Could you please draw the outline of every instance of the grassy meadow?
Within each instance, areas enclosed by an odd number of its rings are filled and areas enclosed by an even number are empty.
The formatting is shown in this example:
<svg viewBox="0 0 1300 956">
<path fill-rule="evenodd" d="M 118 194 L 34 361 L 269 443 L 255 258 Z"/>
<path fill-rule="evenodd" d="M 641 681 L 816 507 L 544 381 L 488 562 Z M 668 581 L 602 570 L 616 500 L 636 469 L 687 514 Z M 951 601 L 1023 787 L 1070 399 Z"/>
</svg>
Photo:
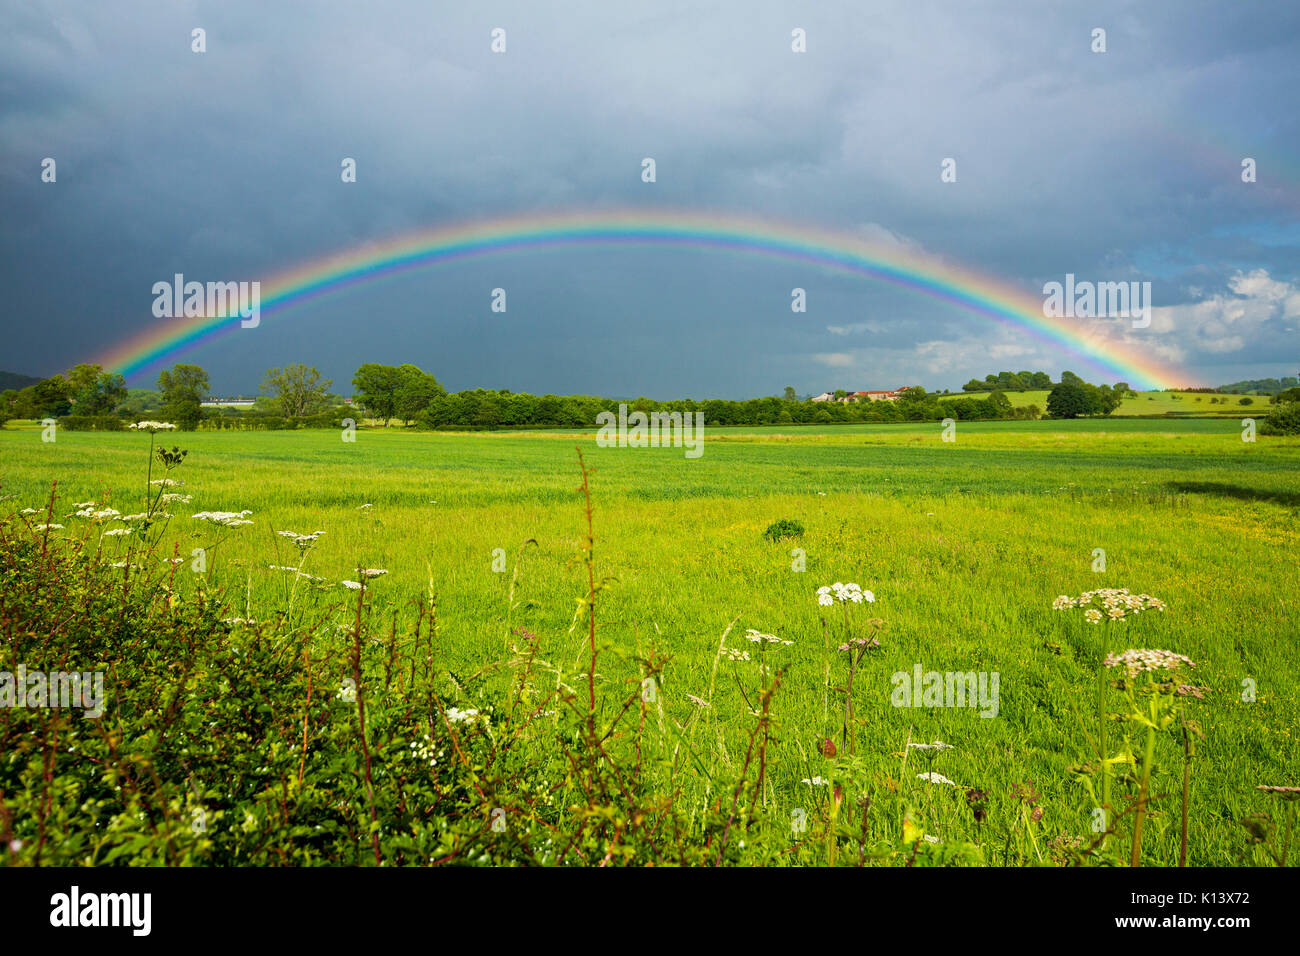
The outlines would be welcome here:
<svg viewBox="0 0 1300 956">
<path fill-rule="evenodd" d="M 1222 416 L 1226 418 L 1265 417 L 1270 409 L 1268 396 L 1211 395 L 1197 392 L 1131 392 L 1110 417 L 1141 417 L 1159 415 L 1172 415 Z M 1014 407 L 1037 406 L 1041 411 L 1046 409 L 1049 389 L 1004 392 Z M 965 397 L 986 398 L 989 392 L 976 392 L 941 396 L 940 401 Z M 1245 406 L 1239 404 L 1242 397 L 1249 397 L 1252 404 Z M 1210 403 L 1211 397 L 1225 400 L 1226 404 Z"/>
<path fill-rule="evenodd" d="M 1096 691 L 1102 649 L 1167 648 L 1195 661 L 1177 680 L 1208 689 L 1176 701 L 1204 735 L 1192 735 L 1186 862 L 1193 866 L 1271 862 L 1289 808 L 1256 785 L 1300 785 L 1296 549 L 1300 539 L 1300 439 L 1243 441 L 1238 421 L 1107 420 L 959 423 L 955 442 L 941 442 L 938 424 L 709 430 L 699 460 L 676 449 L 597 448 L 592 432 L 444 434 L 365 428 L 349 444 L 333 431 L 171 433 L 158 440 L 189 450 L 173 490 L 193 497 L 160 526 L 160 555 L 178 556 L 172 587 L 219 592 L 228 617 L 265 621 L 288 613 L 347 632 L 355 619 L 357 567 L 388 571 L 367 581 L 368 616 L 381 638 L 408 630 L 415 600 L 436 601 L 441 701 L 487 713 L 509 699 L 523 632 L 556 676 L 586 692 L 587 625 L 574 615 L 589 587 L 581 556 L 586 526 L 576 445 L 591 469 L 595 572 L 601 656 L 594 683 L 619 700 L 643 686 L 637 661 L 654 649 L 669 657 L 636 722 L 610 734 L 608 746 L 646 755 L 645 790 L 672 799 L 688 838 L 721 840 L 710 817 L 755 781 L 753 728 L 777 672 L 763 774 L 752 796 L 754 863 L 905 862 L 1032 864 L 1073 861 L 1096 841 Z M 72 502 L 100 501 L 125 513 L 144 511 L 149 436 L 130 433 L 64 433 L 44 444 L 38 428 L 12 424 L 0 432 L 0 514 L 44 508 L 57 480 L 54 538 L 90 538 L 114 561 L 127 553 L 126 537 L 97 537 L 116 524 L 69 517 Z M 1141 862 L 1177 864 L 1186 741 L 1178 721 L 1156 736 Z M 975 707 L 894 707 L 890 676 L 923 671 L 998 673 L 997 716 L 982 717 Z M 1053 599 L 1100 588 L 1126 588 L 1158 597 L 1168 608 L 1094 626 L 1077 610 L 1053 611 Z M 1115 808 L 1128 806 L 1139 792 L 1144 736 L 1135 724 L 1109 720 Z M 845 621 L 861 636 L 870 617 L 884 620 L 878 644 L 855 665 L 849 734 L 843 730 L 850 654 L 839 650 Z M 874 603 L 819 606 L 817 587 L 851 581 L 875 593 Z M 1131 812 L 1087 862 L 1128 864 Z M 252 525 L 222 529 L 189 516 L 197 511 L 248 512 Z M 344 674 L 345 641 L 319 649 L 333 684 Z M 1272 842 L 1253 844 L 1242 819 L 1267 812 Z M 772 542 L 763 531 L 780 518 L 801 523 L 802 535 Z M 276 531 L 325 532 L 305 553 Z M 545 786 L 576 787 L 553 762 Z M 566 803 L 535 813 L 560 828 Z M 1122 711 L 1124 692 L 1107 687 L 1106 710 Z M 540 754 L 554 747 L 542 733 L 524 742 Z M 205 573 L 190 570 L 194 548 L 206 549 Z M 748 642 L 747 628 L 791 643 Z M 269 566 L 299 566 L 320 582 Z M 909 748 L 940 740 L 952 749 Z"/>
</svg>

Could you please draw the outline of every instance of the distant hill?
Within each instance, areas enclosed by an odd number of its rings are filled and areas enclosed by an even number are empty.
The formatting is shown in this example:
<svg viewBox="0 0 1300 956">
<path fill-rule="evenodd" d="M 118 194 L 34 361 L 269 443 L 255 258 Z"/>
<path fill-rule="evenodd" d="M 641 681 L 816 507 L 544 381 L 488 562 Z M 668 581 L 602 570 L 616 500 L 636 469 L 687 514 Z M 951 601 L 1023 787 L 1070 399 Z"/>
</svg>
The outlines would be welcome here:
<svg viewBox="0 0 1300 956">
<path fill-rule="evenodd" d="M 1268 378 L 1257 380 L 1246 380 L 1227 385 L 1218 386 L 1219 392 L 1243 394 L 1252 393 L 1267 395 L 1274 395 L 1289 388 L 1293 388 L 1300 384 L 1296 377 L 1284 377 L 1280 379 Z"/>
<path fill-rule="evenodd" d="M 43 380 L 38 377 L 34 377 L 12 372 L 0 371 L 0 391 L 9 390 L 20 390 Z"/>
</svg>

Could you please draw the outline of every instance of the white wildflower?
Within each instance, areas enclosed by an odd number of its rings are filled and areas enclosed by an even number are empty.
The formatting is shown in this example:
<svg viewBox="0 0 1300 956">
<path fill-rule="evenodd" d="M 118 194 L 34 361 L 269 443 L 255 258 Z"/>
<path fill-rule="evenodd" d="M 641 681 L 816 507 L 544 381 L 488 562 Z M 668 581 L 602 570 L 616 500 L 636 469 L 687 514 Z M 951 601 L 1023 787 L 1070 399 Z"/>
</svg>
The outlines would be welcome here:
<svg viewBox="0 0 1300 956">
<path fill-rule="evenodd" d="M 951 786 L 957 786 L 953 781 L 940 774 L 932 772 L 918 774 L 917 778 L 933 783 Z"/>
</svg>

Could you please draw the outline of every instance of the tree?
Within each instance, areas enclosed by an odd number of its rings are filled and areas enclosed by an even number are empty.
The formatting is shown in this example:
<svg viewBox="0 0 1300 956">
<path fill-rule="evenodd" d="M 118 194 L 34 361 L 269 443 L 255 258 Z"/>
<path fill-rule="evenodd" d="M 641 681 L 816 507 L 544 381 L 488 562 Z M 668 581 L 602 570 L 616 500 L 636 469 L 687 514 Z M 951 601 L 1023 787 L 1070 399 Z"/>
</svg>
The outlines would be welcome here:
<svg viewBox="0 0 1300 956">
<path fill-rule="evenodd" d="M 1101 414 L 1108 416 L 1122 404 L 1124 394 L 1113 390 L 1110 386 L 1102 385 L 1096 389 L 1097 403 Z"/>
<path fill-rule="evenodd" d="M 797 393 L 794 387 L 787 385 L 784 390 L 784 401 L 797 401 Z"/>
<path fill-rule="evenodd" d="M 1047 411 L 1051 418 L 1072 419 L 1082 415 L 1093 414 L 1097 409 L 1094 398 L 1088 394 L 1084 384 L 1064 380 L 1052 389 L 1047 400 Z"/>
<path fill-rule="evenodd" d="M 123 375 L 104 371 L 100 365 L 83 363 L 66 372 L 75 413 L 79 415 L 109 415 L 128 397 Z"/>
<path fill-rule="evenodd" d="M 260 390 L 274 395 L 285 418 L 296 418 L 311 414 L 324 406 L 332 380 L 322 380 L 319 370 L 301 363 L 295 363 L 282 368 L 272 368 L 267 370 Z"/>
<path fill-rule="evenodd" d="M 15 400 L 15 417 L 21 418 L 40 419 L 65 415 L 70 411 L 71 385 L 62 375 L 56 375 L 26 387 L 19 391 Z"/>
<path fill-rule="evenodd" d="M 163 370 L 159 375 L 158 386 L 162 396 L 162 413 L 164 418 L 185 430 L 193 430 L 204 416 L 201 404 L 209 389 L 208 373 L 200 367 L 190 364 L 177 364 L 170 370 Z"/>
<path fill-rule="evenodd" d="M 365 363 L 359 367 L 352 380 L 359 401 L 374 417 L 383 419 L 385 425 L 397 414 L 397 394 L 403 382 L 403 375 L 397 367 L 372 363 Z"/>
<path fill-rule="evenodd" d="M 413 364 L 404 364 L 398 368 L 398 384 L 394 399 L 394 414 L 408 424 L 419 417 L 430 405 L 434 399 L 445 394 L 445 390 L 433 375 L 425 372 Z M 511 402 L 512 407 L 520 409 L 520 402 Z"/>
</svg>

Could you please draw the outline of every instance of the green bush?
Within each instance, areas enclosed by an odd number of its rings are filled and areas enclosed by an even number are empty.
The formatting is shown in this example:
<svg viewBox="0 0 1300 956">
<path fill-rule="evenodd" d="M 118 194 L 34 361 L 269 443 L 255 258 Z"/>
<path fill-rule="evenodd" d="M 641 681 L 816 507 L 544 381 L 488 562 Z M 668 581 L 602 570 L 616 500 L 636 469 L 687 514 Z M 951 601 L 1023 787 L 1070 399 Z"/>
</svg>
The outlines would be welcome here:
<svg viewBox="0 0 1300 956">
<path fill-rule="evenodd" d="M 1260 434 L 1271 435 L 1295 435 L 1300 434 L 1300 402 L 1287 402 L 1275 406 L 1266 419 L 1260 424 L 1259 429 Z"/>
<path fill-rule="evenodd" d="M 770 524 L 764 532 L 764 536 L 767 540 L 772 541 L 799 537 L 806 531 L 800 522 L 789 519 L 781 519 Z"/>
</svg>

